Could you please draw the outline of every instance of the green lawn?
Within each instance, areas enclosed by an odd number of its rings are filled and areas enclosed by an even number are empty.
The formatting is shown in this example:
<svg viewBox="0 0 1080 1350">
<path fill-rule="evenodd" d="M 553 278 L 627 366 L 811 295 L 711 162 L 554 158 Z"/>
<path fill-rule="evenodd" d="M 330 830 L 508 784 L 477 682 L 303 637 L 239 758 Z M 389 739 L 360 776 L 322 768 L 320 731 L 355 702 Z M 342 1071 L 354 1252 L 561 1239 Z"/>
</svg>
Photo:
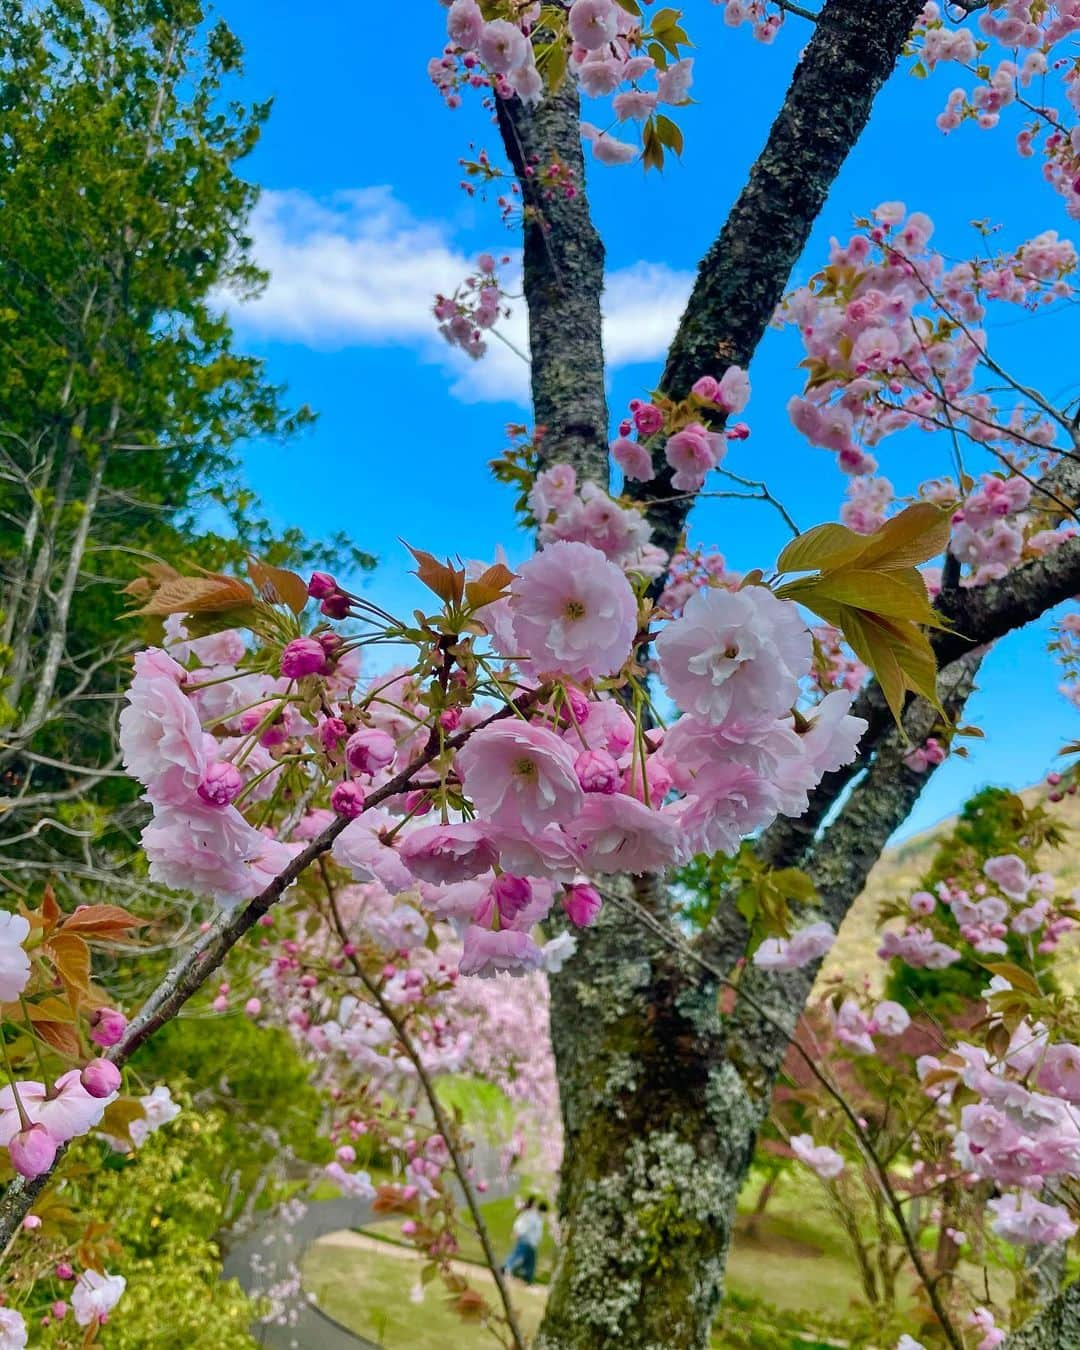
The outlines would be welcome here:
<svg viewBox="0 0 1080 1350">
<path fill-rule="evenodd" d="M 425 1287 L 421 1303 L 412 1301 L 422 1265 L 417 1259 L 336 1246 L 324 1239 L 308 1249 L 302 1263 L 305 1290 L 316 1295 L 320 1307 L 331 1317 L 390 1350 L 444 1350 L 452 1345 L 457 1350 L 489 1349 L 495 1343 L 482 1326 L 466 1324 L 446 1305 L 446 1293 L 439 1279 Z M 515 1302 L 524 1333 L 531 1335 L 538 1327 L 545 1299 L 542 1289 L 530 1294 L 517 1284 Z M 487 1271 L 469 1267 L 467 1272 L 472 1284 L 494 1303 L 497 1298 L 493 1280 Z"/>
<path fill-rule="evenodd" d="M 389 1222 L 366 1229 L 363 1236 L 384 1243 L 384 1251 L 345 1247 L 325 1239 L 308 1250 L 303 1262 L 304 1284 L 331 1317 L 392 1350 L 439 1350 L 448 1345 L 465 1350 L 479 1350 L 494 1343 L 482 1327 L 465 1325 L 446 1307 L 443 1286 L 435 1280 L 424 1291 L 423 1301 L 412 1301 L 421 1267 L 405 1245 L 398 1246 L 396 1226 Z M 842 1313 L 861 1292 L 842 1237 L 821 1201 L 820 1190 L 796 1175 L 775 1211 L 765 1215 L 759 1241 L 737 1238 L 728 1269 L 729 1288 L 736 1299 L 763 1300 L 783 1313 L 817 1315 Z M 484 1214 L 496 1252 L 502 1257 L 513 1245 L 510 1231 L 516 1211 L 514 1196 L 484 1203 Z M 538 1325 L 545 1297 L 542 1287 L 530 1292 L 514 1281 L 515 1301 L 527 1333 Z M 542 1283 L 550 1276 L 556 1246 L 546 1232 L 537 1272 Z M 468 1277 L 493 1301 L 496 1291 L 487 1272 L 468 1265 Z M 480 1243 L 470 1232 L 462 1237 L 462 1254 L 466 1261 L 480 1259 Z M 807 1343 L 791 1337 L 791 1350 L 807 1350 Z M 752 1190 L 746 1200 L 752 1206 Z"/>
</svg>

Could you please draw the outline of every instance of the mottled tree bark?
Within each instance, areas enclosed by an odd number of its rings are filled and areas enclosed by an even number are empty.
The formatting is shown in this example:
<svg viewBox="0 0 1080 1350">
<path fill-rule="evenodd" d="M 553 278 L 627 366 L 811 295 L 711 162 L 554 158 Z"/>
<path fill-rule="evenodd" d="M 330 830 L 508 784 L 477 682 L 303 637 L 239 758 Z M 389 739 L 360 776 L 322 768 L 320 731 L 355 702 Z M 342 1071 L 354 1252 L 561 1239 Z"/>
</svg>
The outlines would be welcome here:
<svg viewBox="0 0 1080 1350">
<path fill-rule="evenodd" d="M 1080 1345 L 1080 1281 L 1075 1281 L 1003 1343 L 1003 1350 L 1073 1350 Z"/>
<path fill-rule="evenodd" d="M 584 187 L 584 164 L 579 124 L 579 98 L 575 84 L 568 80 L 560 91 L 529 110 L 518 99 L 499 103 L 499 122 L 505 147 L 517 174 L 523 197 L 523 281 L 528 310 L 533 406 L 536 426 L 544 429 L 540 452 L 545 463 L 564 461 L 574 464 L 580 479 L 590 479 L 608 487 L 608 429 L 601 314 L 604 262 L 604 246 L 593 224 Z M 576 190 L 573 196 L 556 193 L 548 200 L 536 187 L 536 176 L 526 170 L 546 167 L 556 159 L 569 170 Z"/>
</svg>

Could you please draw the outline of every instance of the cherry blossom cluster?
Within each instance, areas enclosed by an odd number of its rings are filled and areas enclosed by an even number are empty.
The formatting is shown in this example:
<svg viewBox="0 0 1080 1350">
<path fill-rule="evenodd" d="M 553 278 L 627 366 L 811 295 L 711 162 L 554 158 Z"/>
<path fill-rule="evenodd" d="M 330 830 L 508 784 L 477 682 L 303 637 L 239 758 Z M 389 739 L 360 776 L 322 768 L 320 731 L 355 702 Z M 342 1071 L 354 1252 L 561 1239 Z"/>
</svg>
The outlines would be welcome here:
<svg viewBox="0 0 1080 1350">
<path fill-rule="evenodd" d="M 1034 865 L 1040 841 L 1053 836 L 1052 823 L 1035 808 L 1022 810 L 1012 824 L 1027 853 L 1000 853 L 978 859 L 967 842 L 957 857 L 958 873 L 881 910 L 887 923 L 907 911 L 911 921 L 902 932 L 889 926 L 881 955 L 921 969 L 939 969 L 973 954 L 988 971 L 980 1002 L 953 1018 L 927 1015 L 922 1000 L 910 1010 L 894 999 L 874 999 L 869 980 L 855 990 L 839 972 L 826 978 L 835 989 L 810 1009 L 795 1040 L 813 1046 L 812 1067 L 794 1047 L 787 1058 L 792 1090 L 781 1088 L 773 1111 L 789 1153 L 831 1187 L 842 1174 L 865 1175 L 866 1185 L 929 1201 L 906 1211 L 914 1240 L 929 1225 L 949 1240 L 936 1250 L 950 1270 L 950 1250 L 968 1260 L 986 1259 L 995 1240 L 1018 1247 L 1044 1247 L 1069 1239 L 1079 1230 L 1075 1183 L 1080 1176 L 1080 1027 L 1072 1004 L 1042 987 L 1042 962 L 1077 919 L 1076 897 L 1055 898 L 1060 882 Z M 971 1304 L 965 1281 L 949 1289 L 950 1315 L 977 1331 L 982 1345 L 998 1346 L 1005 1338 L 995 1308 Z M 755 963 L 769 967 L 785 944 L 771 942 Z M 814 946 L 814 925 L 788 939 Z M 879 1111 L 883 1091 L 888 1094 L 889 1112 Z"/>
<path fill-rule="evenodd" d="M 1080 29 L 1080 7 L 1072 0 L 1044 3 L 1040 0 L 998 0 L 984 7 L 972 27 L 966 21 L 952 27 L 953 13 L 935 3 L 926 4 L 915 30 L 911 50 L 918 58 L 915 74 L 925 74 L 949 63 L 960 66 L 976 79 L 973 88 L 954 87 L 937 119 L 938 128 L 947 134 L 968 121 L 987 131 L 997 126 L 1006 107 L 1017 108 L 1023 121 L 1015 139 L 1019 155 L 1033 157 L 1041 137 L 1044 177 L 1064 199 L 1069 216 L 1080 218 L 1080 134 L 1074 121 L 1080 98 L 1071 41 Z"/>
<path fill-rule="evenodd" d="M 721 433 L 710 431 L 702 420 L 703 414 L 711 418 L 741 413 L 750 399 L 749 377 L 739 366 L 731 365 L 719 381 L 708 375 L 696 380 L 687 399 L 678 403 L 655 394 L 651 401 L 631 400 L 629 417 L 620 422 L 618 436 L 610 445 L 611 456 L 627 479 L 646 483 L 655 477 L 654 452 L 660 449 L 673 473 L 672 484 L 678 492 L 696 493 L 704 484 L 710 470 L 718 468 L 726 453 L 726 440 L 742 440 L 749 436 L 749 428 L 741 422 Z"/>
<path fill-rule="evenodd" d="M 530 934 L 558 902 L 573 922 L 587 921 L 599 906 L 587 878 L 614 872 L 658 872 L 701 851 L 735 852 L 742 838 L 783 812 L 798 816 L 821 775 L 851 758 L 864 724 L 848 714 L 849 693 L 832 693 L 811 720 L 794 711 L 812 664 L 812 641 L 797 608 L 760 585 L 699 590 L 666 622 L 644 597 L 645 579 L 662 565 L 641 516 L 558 465 L 538 475 L 530 496 L 543 546 L 515 575 L 502 566 L 460 571 L 420 553 L 419 575 L 444 603 L 419 629 L 399 622 L 317 573 L 307 587 L 326 618 L 350 615 L 367 623 L 367 638 L 341 637 L 322 619 L 306 634 L 295 616 L 261 602 L 281 628 L 277 642 L 258 641 L 244 653 L 235 630 L 193 639 L 173 621 L 169 649 L 141 653 L 120 728 L 126 766 L 143 783 L 153 814 L 142 840 L 153 880 L 231 906 L 260 894 L 296 855 L 312 815 L 279 827 L 289 801 L 322 796 L 336 860 L 359 882 L 379 881 L 392 896 L 416 889 L 429 912 L 466 918 L 460 971 L 478 975 L 537 969 L 545 956 Z M 416 661 L 352 687 L 361 644 L 385 640 L 414 643 Z M 666 729 L 644 722 L 656 699 L 634 655 L 645 638 L 654 640 L 660 679 L 682 716 Z M 271 619 L 256 604 L 252 627 L 266 633 Z"/>
<path fill-rule="evenodd" d="M 788 295 L 779 312 L 779 321 L 798 326 L 806 350 L 809 375 L 805 392 L 788 403 L 791 421 L 812 445 L 834 452 L 840 470 L 851 476 L 840 518 L 855 531 L 869 533 L 880 527 L 898 501 L 892 482 L 879 474 L 875 451 L 888 437 L 909 428 L 949 431 L 957 451 L 962 438 L 994 456 L 996 468 L 976 481 L 965 472 L 923 483 L 920 496 L 944 504 L 959 502 L 950 552 L 963 566 L 962 584 L 977 585 L 1002 576 L 1017 563 L 1057 546 L 1074 533 L 1052 501 L 1034 491 L 1029 469 L 1042 473 L 1054 463 L 1058 421 L 1053 409 L 993 365 L 982 326 L 991 302 L 1032 308 L 1069 296 L 1078 258 L 1072 244 L 1049 231 L 1010 253 L 951 265 L 928 245 L 934 227 L 928 217 L 896 202 L 879 206 L 844 246 L 834 239 L 827 267 L 807 285 Z M 1004 408 L 979 381 L 987 372 L 1016 395 L 1012 408 Z"/>
<path fill-rule="evenodd" d="M 528 106 L 535 105 L 569 73 L 587 98 L 610 99 L 613 122 L 642 124 L 641 145 L 622 139 L 586 120 L 581 123 L 582 136 L 590 143 L 594 157 L 603 164 L 624 164 L 644 157 L 646 164 L 663 162 L 663 147 L 679 150 L 682 135 L 661 109 L 687 104 L 692 78 L 693 59 L 678 55 L 689 42 L 675 10 L 663 9 L 650 22 L 636 4 L 606 0 L 573 0 L 563 12 L 553 7 L 541 15 L 541 4 L 507 0 L 483 10 L 477 0 L 442 0 L 447 10 L 447 43 L 442 54 L 429 62 L 428 73 L 449 107 L 459 107 L 463 89 L 479 89 L 499 99 L 518 98 Z"/>
<path fill-rule="evenodd" d="M 482 254 L 477 260 L 477 271 L 466 277 L 451 296 L 436 295 L 434 312 L 441 334 L 451 346 L 459 347 L 474 359 L 479 359 L 488 348 L 483 334 L 492 329 L 500 317 L 509 317 L 509 310 L 504 308 L 504 294 L 497 273 L 498 263 L 492 254 Z M 509 257 L 502 257 L 501 263 L 509 263 Z"/>
<path fill-rule="evenodd" d="M 714 4 L 723 5 L 724 11 L 723 17 L 726 25 L 733 28 L 749 24 L 755 39 L 764 44 L 771 44 L 784 21 L 785 13 L 783 6 L 775 0 L 713 0 Z"/>
<path fill-rule="evenodd" d="M 68 1299 L 55 1299 L 40 1321 L 42 1329 L 65 1322 L 70 1312 L 76 1327 L 86 1328 L 84 1344 L 96 1343 L 96 1330 L 108 1322 L 126 1287 L 126 1278 L 88 1268 L 78 1273 L 67 1263 L 60 1263 L 55 1270 L 56 1279 L 72 1283 Z M 29 1344 L 29 1330 L 22 1313 L 12 1307 L 0 1306 L 0 1347 L 4 1350 L 21 1350 Z"/>
<path fill-rule="evenodd" d="M 665 588 L 659 599 L 659 606 L 672 616 L 677 616 L 694 593 L 705 586 L 716 586 L 730 590 L 738 590 L 743 574 L 730 570 L 723 555 L 712 549 L 683 547 L 673 553 L 665 575 Z"/>
</svg>

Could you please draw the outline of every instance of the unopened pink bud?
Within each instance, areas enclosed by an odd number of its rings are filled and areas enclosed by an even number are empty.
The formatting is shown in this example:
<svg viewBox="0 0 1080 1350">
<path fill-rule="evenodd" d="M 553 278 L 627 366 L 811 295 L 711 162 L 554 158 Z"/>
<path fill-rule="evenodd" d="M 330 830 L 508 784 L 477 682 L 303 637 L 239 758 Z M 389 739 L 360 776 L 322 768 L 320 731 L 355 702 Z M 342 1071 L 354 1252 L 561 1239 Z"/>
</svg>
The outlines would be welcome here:
<svg viewBox="0 0 1080 1350">
<path fill-rule="evenodd" d="M 616 761 L 606 750 L 599 750 L 586 750 L 577 756 L 575 763 L 575 771 L 581 787 L 587 792 L 610 794 L 615 793 L 622 778 Z"/>
<path fill-rule="evenodd" d="M 349 598 L 341 593 L 333 594 L 322 600 L 319 611 L 326 616 L 335 619 L 343 619 L 348 616 L 350 605 Z"/>
<path fill-rule="evenodd" d="M 103 1058 L 98 1058 L 89 1062 L 81 1071 L 80 1080 L 85 1090 L 93 1097 L 99 1099 L 106 1098 L 119 1089 L 121 1082 L 120 1070 L 111 1062 Z"/>
<path fill-rule="evenodd" d="M 113 1009 L 105 1008 L 96 1010 L 90 1017 L 90 1039 L 96 1044 L 104 1048 L 109 1048 L 120 1042 L 127 1025 L 127 1019 L 122 1013 Z"/>
<path fill-rule="evenodd" d="M 345 749 L 346 763 L 353 772 L 371 775 L 393 762 L 396 752 L 396 747 L 392 737 L 386 732 L 376 728 L 364 728 L 358 730 L 348 739 Z"/>
<path fill-rule="evenodd" d="M 14 1135 L 8 1146 L 11 1163 L 17 1172 L 25 1178 L 33 1178 L 47 1171 L 55 1161 L 58 1143 L 43 1124 L 33 1124 Z"/>
<path fill-rule="evenodd" d="M 252 1017 L 256 1017 L 261 1013 L 262 1009 L 261 1001 L 254 997 L 247 1000 L 244 1006 L 244 1010 L 246 1014 Z"/>
<path fill-rule="evenodd" d="M 55 1300 L 51 1306 L 51 1313 L 53 1318 L 58 1321 L 64 1319 L 68 1311 L 68 1304 L 62 1300 Z"/>
<path fill-rule="evenodd" d="M 364 809 L 365 795 L 362 788 L 356 783 L 352 781 L 337 783 L 332 792 L 330 801 L 332 809 L 339 815 L 350 819 L 354 819 L 360 816 Z"/>
<path fill-rule="evenodd" d="M 327 657 L 322 645 L 315 639 L 303 637 L 290 641 L 283 649 L 280 665 L 281 675 L 289 679 L 299 679 L 310 675 L 326 673 L 327 665 Z"/>
<path fill-rule="evenodd" d="M 579 927 L 588 927 L 594 923 L 602 908 L 602 898 L 593 886 L 586 884 L 580 884 L 569 887 L 565 892 L 563 898 L 563 907 L 572 924 Z"/>
<path fill-rule="evenodd" d="M 226 761 L 217 761 L 209 767 L 197 789 L 198 795 L 206 804 L 216 807 L 225 807 L 235 800 L 243 788 L 243 778 L 240 772 L 233 764 Z"/>
<path fill-rule="evenodd" d="M 308 584 L 308 595 L 315 599 L 321 600 L 338 593 L 340 589 L 336 581 L 330 574 L 319 571 L 313 572 Z"/>
<path fill-rule="evenodd" d="M 30 1214 L 25 1217 L 22 1222 L 23 1229 L 27 1231 L 35 1231 L 41 1227 L 42 1221 L 39 1215 Z"/>
</svg>

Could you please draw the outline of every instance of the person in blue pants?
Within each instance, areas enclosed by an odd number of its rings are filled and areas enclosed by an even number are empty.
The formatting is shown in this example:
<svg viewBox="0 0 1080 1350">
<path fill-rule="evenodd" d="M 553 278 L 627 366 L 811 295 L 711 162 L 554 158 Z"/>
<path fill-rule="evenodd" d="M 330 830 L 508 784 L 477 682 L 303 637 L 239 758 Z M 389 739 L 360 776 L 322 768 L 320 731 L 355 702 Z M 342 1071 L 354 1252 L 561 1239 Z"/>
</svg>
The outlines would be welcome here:
<svg viewBox="0 0 1080 1350">
<path fill-rule="evenodd" d="M 547 1209 L 546 1203 L 542 1202 L 538 1205 L 534 1197 L 529 1196 L 526 1200 L 513 1225 L 514 1246 L 503 1267 L 506 1273 L 519 1276 L 528 1284 L 532 1284 L 535 1276 L 538 1249 L 544 1233 L 544 1213 Z"/>
</svg>

